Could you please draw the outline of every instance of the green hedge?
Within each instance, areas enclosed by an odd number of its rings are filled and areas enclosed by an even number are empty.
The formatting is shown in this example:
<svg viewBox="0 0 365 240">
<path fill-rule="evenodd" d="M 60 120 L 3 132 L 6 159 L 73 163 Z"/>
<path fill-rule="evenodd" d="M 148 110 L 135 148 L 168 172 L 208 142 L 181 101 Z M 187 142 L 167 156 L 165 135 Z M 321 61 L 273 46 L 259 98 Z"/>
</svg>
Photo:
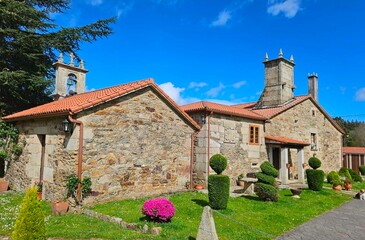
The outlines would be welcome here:
<svg viewBox="0 0 365 240">
<path fill-rule="evenodd" d="M 363 180 L 361 176 L 354 170 L 352 169 L 348 169 L 349 173 L 350 174 L 353 181 L 358 182 L 362 182 Z"/>
<path fill-rule="evenodd" d="M 271 176 L 265 174 L 261 172 L 257 172 L 259 173 L 256 173 L 256 178 L 257 178 L 259 182 L 265 183 L 270 185 L 274 185 L 275 183 L 275 178 Z"/>
<path fill-rule="evenodd" d="M 212 209 L 226 209 L 229 197 L 230 185 L 230 180 L 228 176 L 224 175 L 209 175 L 208 180 L 208 190 L 209 204 Z"/>
<path fill-rule="evenodd" d="M 277 169 L 275 169 L 275 168 L 270 162 L 266 161 L 264 162 L 260 165 L 260 167 L 261 171 L 265 174 L 271 176 L 275 178 L 279 176 L 279 173 Z"/>
<path fill-rule="evenodd" d="M 350 183 L 352 183 L 353 180 L 351 176 L 348 168 L 344 168 L 344 167 L 339 170 L 339 175 L 345 178 L 345 182 Z"/>
<path fill-rule="evenodd" d="M 227 158 L 220 154 L 214 154 L 210 159 L 210 167 L 218 174 L 220 174 L 226 169 L 227 165 Z"/>
<path fill-rule="evenodd" d="M 323 171 L 322 170 L 308 169 L 306 171 L 308 186 L 308 188 L 314 191 L 321 191 L 323 186 L 323 180 L 325 175 Z"/>
<path fill-rule="evenodd" d="M 360 167 L 359 165 L 359 169 L 361 173 L 361 175 L 365 175 L 365 165 L 361 165 Z"/>
<path fill-rule="evenodd" d="M 262 183 L 257 183 L 256 186 L 256 193 L 260 199 L 265 200 L 274 201 L 278 201 L 279 196 L 278 191 L 274 186 Z"/>
<path fill-rule="evenodd" d="M 308 161 L 309 166 L 314 169 L 318 169 L 321 165 L 321 161 L 317 158 L 315 157 L 311 157 Z"/>
<path fill-rule="evenodd" d="M 331 171 L 327 176 L 327 181 L 328 183 L 333 184 L 336 182 L 341 182 L 340 175 L 335 171 Z"/>
</svg>

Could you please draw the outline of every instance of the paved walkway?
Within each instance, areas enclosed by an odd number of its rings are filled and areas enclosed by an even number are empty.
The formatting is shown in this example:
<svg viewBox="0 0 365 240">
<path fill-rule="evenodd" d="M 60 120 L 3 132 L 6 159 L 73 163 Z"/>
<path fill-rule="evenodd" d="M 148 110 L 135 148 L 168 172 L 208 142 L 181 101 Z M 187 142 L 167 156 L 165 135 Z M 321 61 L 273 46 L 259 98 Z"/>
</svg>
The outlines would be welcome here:
<svg viewBox="0 0 365 240">
<path fill-rule="evenodd" d="M 340 207 L 322 215 L 312 220 L 277 238 L 277 240 L 345 240 L 365 240 L 365 201 L 354 199 L 344 204 Z"/>
</svg>

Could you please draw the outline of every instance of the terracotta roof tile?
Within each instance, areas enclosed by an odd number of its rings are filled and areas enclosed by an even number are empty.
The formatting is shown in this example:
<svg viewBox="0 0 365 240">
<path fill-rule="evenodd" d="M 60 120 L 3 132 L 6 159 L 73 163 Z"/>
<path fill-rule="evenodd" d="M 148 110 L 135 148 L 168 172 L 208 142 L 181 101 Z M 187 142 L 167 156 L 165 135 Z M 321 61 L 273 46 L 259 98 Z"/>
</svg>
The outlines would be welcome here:
<svg viewBox="0 0 365 240">
<path fill-rule="evenodd" d="M 187 114 L 161 89 L 154 83 L 153 79 L 148 79 L 119 85 L 116 86 L 79 94 L 68 97 L 42 105 L 19 112 L 1 118 L 5 121 L 15 121 L 35 118 L 38 117 L 46 117 L 68 115 L 68 114 L 72 115 L 84 110 L 114 99 L 135 91 L 148 87 L 151 87 L 166 99 L 178 113 L 197 129 L 200 129 L 199 125 Z"/>
<path fill-rule="evenodd" d="M 302 145 L 306 146 L 311 144 L 303 141 L 298 140 L 289 138 L 277 136 L 265 136 L 265 139 L 274 141 L 284 144 Z"/>
<path fill-rule="evenodd" d="M 365 154 L 365 147 L 343 147 L 343 153 L 346 154 Z"/>
<path fill-rule="evenodd" d="M 181 106 L 181 108 L 186 112 L 195 112 L 204 110 L 222 114 L 235 116 L 242 117 L 250 119 L 262 120 L 266 120 L 267 119 L 263 116 L 254 112 L 249 110 L 221 104 L 203 101 L 201 101 Z"/>
</svg>

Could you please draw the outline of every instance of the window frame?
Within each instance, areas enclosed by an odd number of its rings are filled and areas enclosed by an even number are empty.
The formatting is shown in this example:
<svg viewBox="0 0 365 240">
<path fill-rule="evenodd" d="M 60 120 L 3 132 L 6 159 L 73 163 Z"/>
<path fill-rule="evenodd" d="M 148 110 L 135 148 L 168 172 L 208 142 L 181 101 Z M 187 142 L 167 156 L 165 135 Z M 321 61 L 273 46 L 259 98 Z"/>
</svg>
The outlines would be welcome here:
<svg viewBox="0 0 365 240">
<path fill-rule="evenodd" d="M 250 145 L 259 145 L 260 143 L 260 126 L 258 125 L 250 124 L 249 127 L 249 139 L 248 141 Z M 251 134 L 251 129 L 253 129 L 253 131 Z"/>
</svg>

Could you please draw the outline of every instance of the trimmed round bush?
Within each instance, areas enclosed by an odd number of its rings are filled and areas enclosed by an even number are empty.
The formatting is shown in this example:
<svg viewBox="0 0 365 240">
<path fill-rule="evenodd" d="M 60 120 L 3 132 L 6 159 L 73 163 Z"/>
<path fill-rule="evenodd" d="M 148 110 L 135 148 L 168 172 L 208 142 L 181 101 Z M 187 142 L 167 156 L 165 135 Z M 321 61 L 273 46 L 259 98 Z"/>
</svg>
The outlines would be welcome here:
<svg viewBox="0 0 365 240">
<path fill-rule="evenodd" d="M 256 193 L 260 199 L 267 201 L 278 201 L 279 196 L 278 191 L 274 186 L 262 183 L 260 183 L 260 182 L 256 184 Z"/>
<path fill-rule="evenodd" d="M 261 172 L 257 172 L 259 173 L 256 173 L 256 178 L 257 178 L 259 182 L 265 183 L 270 185 L 274 185 L 275 183 L 275 178 L 271 176 L 265 174 Z"/>
<path fill-rule="evenodd" d="M 311 157 L 308 161 L 309 166 L 314 169 L 318 169 L 321 165 L 321 161 L 317 158 L 315 157 Z"/>
<path fill-rule="evenodd" d="M 365 175 L 365 165 L 361 165 L 360 167 L 359 165 L 359 170 L 361 174 L 361 175 Z"/>
<path fill-rule="evenodd" d="M 337 179 L 333 181 L 332 184 L 334 186 L 339 186 L 339 185 L 343 186 L 342 181 L 341 180 L 337 180 Z"/>
<path fill-rule="evenodd" d="M 33 187 L 28 189 L 22 202 L 20 210 L 15 223 L 14 230 L 11 236 L 13 240 L 21 240 L 36 239 L 38 240 L 47 239 L 46 235 L 46 231 L 43 211 L 39 200 L 37 196 L 37 187 Z"/>
<path fill-rule="evenodd" d="M 358 182 L 362 182 L 363 180 L 361 176 L 354 170 L 352 169 L 348 169 L 349 173 L 350 174 L 353 181 Z"/>
<path fill-rule="evenodd" d="M 163 198 L 156 198 L 145 201 L 142 208 L 142 214 L 143 214 L 151 219 L 155 221 L 161 221 L 166 222 L 171 220 L 171 219 L 175 214 L 175 208 L 172 202 L 167 199 Z"/>
<path fill-rule="evenodd" d="M 340 176 L 345 178 L 345 182 L 350 183 L 352 183 L 353 180 L 349 172 L 349 169 L 347 168 L 342 168 L 339 170 L 339 174 Z"/>
<path fill-rule="evenodd" d="M 323 180 L 325 175 L 323 171 L 322 170 L 308 169 L 306 171 L 308 186 L 308 188 L 314 191 L 321 191 L 323 186 Z"/>
<path fill-rule="evenodd" d="M 208 180 L 208 190 L 209 204 L 212 209 L 226 209 L 229 197 L 230 184 L 230 180 L 228 176 L 224 175 L 209 175 Z"/>
<path fill-rule="evenodd" d="M 275 178 L 279 176 L 279 173 L 277 169 L 275 169 L 275 168 L 270 162 L 266 161 L 264 162 L 260 165 L 260 167 L 261 171 L 265 174 L 271 176 Z"/>
<path fill-rule="evenodd" d="M 341 182 L 340 175 L 335 171 L 331 171 L 327 176 L 327 182 L 333 184 L 334 184 L 335 181 L 337 181 Z"/>
<path fill-rule="evenodd" d="M 220 154 L 214 154 L 210 159 L 210 167 L 218 174 L 220 174 L 226 169 L 227 165 L 227 158 Z"/>
</svg>

